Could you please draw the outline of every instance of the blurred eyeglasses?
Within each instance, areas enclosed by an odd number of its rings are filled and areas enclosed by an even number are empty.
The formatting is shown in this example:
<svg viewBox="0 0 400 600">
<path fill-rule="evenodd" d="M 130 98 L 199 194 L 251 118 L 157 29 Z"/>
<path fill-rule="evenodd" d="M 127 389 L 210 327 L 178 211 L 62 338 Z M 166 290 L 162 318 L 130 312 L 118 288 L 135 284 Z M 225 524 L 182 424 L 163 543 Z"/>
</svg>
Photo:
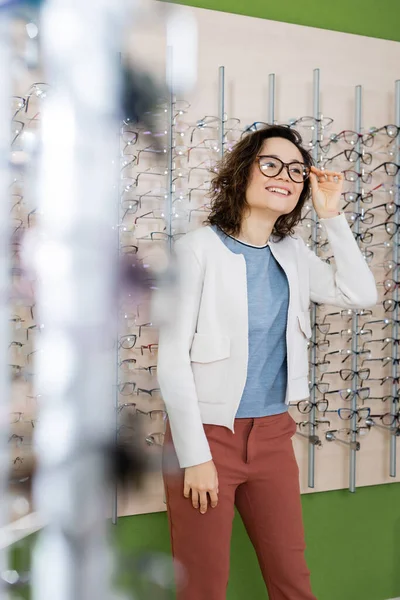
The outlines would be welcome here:
<svg viewBox="0 0 400 600">
<path fill-rule="evenodd" d="M 388 365 L 394 365 L 399 366 L 400 364 L 400 358 L 396 358 L 389 356 L 385 356 L 387 357 L 372 358 L 374 359 L 366 359 L 363 363 L 367 361 L 368 360 L 368 362 L 381 362 L 382 366 L 382 368 L 386 367 Z"/>
<path fill-rule="evenodd" d="M 330 127 L 333 122 L 333 118 L 323 117 L 319 119 L 312 117 L 308 116 L 304 116 L 297 119 L 293 119 L 289 121 L 289 127 L 303 127 L 307 129 L 314 130 L 318 125 L 320 129 L 326 129 Z"/>
<path fill-rule="evenodd" d="M 147 351 L 151 354 L 157 351 L 158 351 L 158 343 L 150 343 L 152 344 L 142 345 L 141 344 L 140 349 L 142 356 L 146 353 L 144 352 Z"/>
<path fill-rule="evenodd" d="M 250 125 L 246 126 L 242 134 L 243 135 L 247 133 L 257 131 L 269 126 L 271 124 L 269 124 L 265 122 L 255 121 Z"/>
<path fill-rule="evenodd" d="M 386 313 L 387 312 L 393 312 L 397 306 L 398 307 L 400 305 L 400 301 L 398 300 L 391 299 L 387 299 L 383 301 L 383 307 Z"/>
<path fill-rule="evenodd" d="M 397 232 L 400 226 L 400 224 L 399 224 L 394 221 L 385 221 L 387 222 L 377 224 L 372 226 L 367 229 L 364 236 L 364 241 L 365 239 L 366 234 L 370 233 L 372 229 L 383 228 L 384 226 L 385 231 L 390 237 L 394 236 Z"/>
<path fill-rule="evenodd" d="M 321 394 L 325 394 L 328 393 L 329 387 L 330 384 L 325 382 L 308 382 L 312 385 L 309 385 L 309 388 L 311 392 L 315 387 Z"/>
<path fill-rule="evenodd" d="M 347 169 L 342 171 L 345 180 L 349 182 L 355 182 L 359 179 L 361 178 L 361 180 L 365 183 L 370 183 L 372 179 L 372 176 L 370 172 L 365 172 L 363 168 L 360 174 L 359 172 L 358 172 L 352 169 Z"/>
<path fill-rule="evenodd" d="M 359 141 L 363 141 L 363 134 L 350 130 L 344 130 L 336 134 L 331 134 L 330 139 L 324 145 L 324 152 L 328 152 L 332 143 L 335 144 L 342 141 L 347 144 L 351 146 L 355 146 Z M 367 147 L 368 145 L 372 146 L 373 140 L 368 143 L 364 143 Z"/>
<path fill-rule="evenodd" d="M 383 162 L 368 173 L 364 174 L 363 179 L 364 183 L 371 183 L 373 174 L 382 169 L 385 171 L 386 175 L 391 176 L 396 176 L 400 168 L 400 166 L 394 162 L 388 161 L 390 162 Z"/>
<path fill-rule="evenodd" d="M 129 334 L 131 335 L 125 335 L 119 338 L 119 343 L 118 345 L 119 349 L 123 349 L 130 350 L 134 348 L 136 344 L 137 338 L 137 336 L 133 334 Z"/>
<path fill-rule="evenodd" d="M 386 376 L 382 378 L 379 378 L 381 382 L 381 385 L 383 385 L 387 383 L 399 385 L 400 381 L 400 376 L 395 377 L 391 376 Z"/>
<path fill-rule="evenodd" d="M 368 152 L 358 152 L 353 149 L 347 149 L 329 158 L 324 161 L 324 168 L 331 162 L 343 156 L 348 162 L 355 162 L 359 159 L 365 164 L 370 165 L 372 162 L 372 154 Z"/>
<path fill-rule="evenodd" d="M 326 336 L 336 336 L 340 335 L 341 338 L 351 339 L 353 335 L 358 336 L 365 342 L 371 340 L 374 332 L 370 329 L 364 329 L 362 326 L 360 329 L 354 332 L 351 328 L 341 330 L 339 333 L 339 331 L 327 333 Z"/>
<path fill-rule="evenodd" d="M 376 211 L 381 208 L 385 208 L 386 213 L 390 216 L 394 215 L 398 210 L 400 206 L 400 205 L 392 201 L 389 202 L 383 203 L 382 203 L 370 208 L 367 212 L 372 214 Z"/>
<path fill-rule="evenodd" d="M 397 263 L 393 260 L 389 259 L 375 265 L 376 268 L 382 268 L 385 270 L 385 274 L 392 274 L 396 273 L 400 266 L 400 263 Z"/>
<path fill-rule="evenodd" d="M 390 292 L 393 292 L 396 288 L 400 287 L 400 282 L 398 282 L 393 279 L 387 279 L 382 282 L 377 282 L 376 286 L 381 286 L 385 289 L 384 294 L 385 295 Z"/>
<path fill-rule="evenodd" d="M 119 384 L 118 385 L 118 389 L 120 394 L 124 396 L 129 396 L 134 394 L 136 387 L 136 382 L 124 382 Z"/>
<path fill-rule="evenodd" d="M 215 160 L 206 159 L 206 160 L 201 161 L 198 165 L 191 167 L 188 170 L 188 181 L 189 183 L 190 179 L 195 171 L 199 170 L 201 171 L 212 172 L 213 174 L 218 172 L 218 169 L 217 164 Z"/>
<path fill-rule="evenodd" d="M 237 130 L 239 135 L 239 131 L 240 119 L 234 118 L 227 118 L 225 115 L 223 120 L 220 119 L 222 118 L 215 116 L 208 115 L 197 121 L 196 126 L 192 128 L 190 139 L 190 143 L 193 143 L 195 133 L 202 130 L 218 130 L 221 128 L 221 124 L 223 124 L 225 136 L 229 132 L 233 130 Z"/>
<path fill-rule="evenodd" d="M 375 215 L 371 212 L 365 211 L 365 209 L 361 209 L 361 212 L 359 213 L 351 211 L 343 211 L 345 215 L 347 221 L 351 227 L 358 221 L 363 224 L 368 225 L 373 224 Z"/>
<path fill-rule="evenodd" d="M 127 154 L 129 148 L 136 145 L 138 141 L 139 136 L 139 132 L 133 129 L 131 125 L 123 124 L 120 131 L 120 136 L 123 143 L 122 154 Z"/>
<path fill-rule="evenodd" d="M 145 389 L 147 388 L 137 388 L 136 392 L 137 394 L 138 395 L 143 394 L 151 397 L 152 398 L 161 398 L 161 392 L 160 388 L 156 387 L 158 388 Z"/>
<path fill-rule="evenodd" d="M 329 332 L 331 324 L 330 323 L 322 322 L 324 323 L 315 322 L 315 327 L 319 333 L 325 335 Z"/>
<path fill-rule="evenodd" d="M 220 150 L 220 145 L 218 140 L 211 138 L 207 138 L 194 145 L 189 147 L 186 154 L 188 163 L 195 152 L 196 154 L 199 150 L 204 153 L 205 151 L 210 152 L 210 151 L 219 154 Z"/>
<path fill-rule="evenodd" d="M 309 428 L 313 427 L 318 428 L 324 426 L 329 428 L 330 426 L 330 421 L 327 419 L 316 419 L 313 421 L 304 421 L 296 422 L 296 424 L 299 428 L 302 432 L 303 431 L 307 428 Z"/>
<path fill-rule="evenodd" d="M 328 317 L 336 316 L 340 316 L 342 319 L 346 319 L 347 321 L 351 321 L 353 317 L 353 315 L 358 311 L 356 311 L 352 309 L 342 309 L 342 310 L 329 313 L 325 314 L 323 319 L 323 323 L 325 323 L 325 319 Z"/>
<path fill-rule="evenodd" d="M 34 98 L 41 101 L 47 98 L 51 88 L 49 84 L 42 82 L 37 82 L 32 84 L 25 96 L 26 100 L 25 107 L 25 112 L 28 113 L 31 104 L 33 104 Z"/>
<path fill-rule="evenodd" d="M 345 381 L 353 380 L 356 376 L 360 378 L 361 380 L 365 380 L 369 378 L 370 376 L 370 369 L 368 368 L 362 368 L 362 369 L 354 371 L 350 369 L 343 369 L 339 371 L 340 377 Z"/>
<path fill-rule="evenodd" d="M 188 216 L 189 223 L 191 220 L 194 212 L 195 213 L 207 214 L 209 213 L 211 209 L 211 205 L 210 203 L 206 203 L 194 209 L 189 210 L 188 212 L 189 218 Z"/>
<path fill-rule="evenodd" d="M 127 371 L 133 370 L 137 360 L 133 358 L 128 358 L 130 359 L 126 359 L 119 361 L 118 365 L 122 370 Z"/>
<path fill-rule="evenodd" d="M 345 389 L 339 389 L 325 392 L 326 395 L 335 394 L 339 394 L 342 399 L 346 401 L 350 401 L 357 396 L 361 400 L 365 400 L 369 398 L 370 394 L 370 388 L 364 387 L 365 388 L 360 388 L 353 390 L 349 388 Z"/>
<path fill-rule="evenodd" d="M 384 344 L 382 347 L 382 352 L 389 344 L 396 345 L 396 346 L 400 344 L 400 339 L 395 338 L 390 336 L 388 336 L 384 338 L 372 339 L 367 343 L 380 343 L 384 342 Z"/>
<path fill-rule="evenodd" d="M 374 232 L 371 231 L 372 229 L 383 228 L 387 231 L 385 232 L 392 237 L 397 232 L 400 225 L 395 223 L 394 221 L 388 221 L 390 222 L 380 223 L 367 228 L 365 231 L 359 232 L 353 232 L 354 237 L 361 242 L 366 245 L 370 245 L 372 243 L 374 236 Z M 383 242 L 380 242 L 379 245 L 382 246 Z"/>
<path fill-rule="evenodd" d="M 380 324 L 384 324 L 383 325 L 382 329 L 386 329 L 389 325 L 393 325 L 396 321 L 393 319 L 387 318 L 383 318 L 385 319 L 380 319 L 372 320 L 365 322 L 363 326 Z"/>
<path fill-rule="evenodd" d="M 174 120 L 183 115 L 187 113 L 191 105 L 188 101 L 184 100 L 174 100 L 172 103 L 172 119 Z M 155 107 L 152 110 L 144 114 L 152 115 L 156 119 L 166 119 L 169 111 L 169 107 L 167 101 L 163 101 Z"/>
<path fill-rule="evenodd" d="M 137 408 L 137 404 L 133 402 L 129 402 L 127 403 L 119 404 L 117 410 L 118 413 L 120 413 L 126 409 L 132 409 L 133 414 L 139 416 L 145 416 L 150 418 L 150 419 L 155 421 L 160 419 L 165 421 L 167 417 L 166 411 L 160 409 L 145 411 Z"/>
<path fill-rule="evenodd" d="M 322 352 L 326 352 L 329 348 L 330 344 L 329 340 L 321 340 L 317 342 L 311 341 L 313 340 L 308 340 L 307 345 L 308 349 L 311 349 L 315 347 L 320 351 Z"/>
<path fill-rule="evenodd" d="M 373 189 L 367 192 L 363 190 L 360 192 L 346 191 L 341 194 L 343 197 L 345 202 L 347 203 L 344 208 L 345 210 L 349 203 L 355 203 L 359 200 L 362 204 L 369 204 L 373 202 L 374 196 L 374 192 L 381 188 L 383 184 L 380 184 Z"/>
<path fill-rule="evenodd" d="M 319 400 L 315 402 L 308 400 L 302 400 L 297 403 L 297 407 L 299 411 L 304 414 L 310 413 L 313 407 L 315 407 L 317 411 L 323 413 L 327 411 L 329 406 L 328 400 Z"/>
<path fill-rule="evenodd" d="M 397 137 L 399 133 L 400 129 L 398 126 L 391 124 L 380 127 L 372 129 L 369 133 L 363 135 L 363 143 L 366 145 L 372 145 L 374 142 L 374 140 L 378 134 L 383 133 L 389 137 L 393 139 Z"/>
<path fill-rule="evenodd" d="M 382 424 L 388 427 L 394 427 L 392 426 L 400 427 L 400 412 L 398 412 L 394 414 L 387 412 L 389 413 L 385 413 L 382 415 L 371 415 L 372 418 L 378 418 L 381 420 Z"/>
<path fill-rule="evenodd" d="M 398 402 L 400 399 L 400 390 L 399 388 L 397 395 L 393 396 L 394 395 L 376 396 L 370 396 L 369 400 L 379 400 L 383 402 L 387 402 L 391 403 Z M 371 415 L 369 416 L 374 416 L 372 415 Z"/>
<path fill-rule="evenodd" d="M 367 436 L 370 431 L 370 427 L 366 426 L 360 426 L 353 430 L 352 428 L 343 428 L 331 430 L 325 433 L 325 437 L 327 441 L 342 441 L 337 438 L 337 434 L 349 436 L 353 434 L 359 435 L 359 436 L 363 437 Z M 357 442 L 354 446 L 354 449 L 359 450 L 361 445 Z"/>
<path fill-rule="evenodd" d="M 169 240 L 169 239 L 176 240 L 186 234 L 183 233 L 169 234 L 163 231 L 151 232 L 141 237 L 138 237 L 136 241 L 140 245 L 145 242 L 165 242 Z"/>
<path fill-rule="evenodd" d="M 316 367 L 317 370 L 321 373 L 327 372 L 330 366 L 330 361 L 318 361 L 314 363 L 312 362 L 311 361 L 311 365 Z"/>
<path fill-rule="evenodd" d="M 358 408 L 354 410 L 347 408 L 339 408 L 337 411 L 339 418 L 343 420 L 350 420 L 353 416 L 357 416 L 358 422 L 369 417 L 370 415 L 370 408 L 366 407 L 361 407 L 363 408 Z"/>
</svg>

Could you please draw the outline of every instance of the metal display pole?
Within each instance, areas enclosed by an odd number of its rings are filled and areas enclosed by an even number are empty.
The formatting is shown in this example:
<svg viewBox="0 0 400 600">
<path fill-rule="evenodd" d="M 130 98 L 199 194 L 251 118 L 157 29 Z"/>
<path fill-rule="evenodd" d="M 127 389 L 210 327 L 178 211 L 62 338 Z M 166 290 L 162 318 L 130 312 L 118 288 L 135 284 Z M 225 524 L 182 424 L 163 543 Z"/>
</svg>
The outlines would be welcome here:
<svg viewBox="0 0 400 600">
<path fill-rule="evenodd" d="M 359 377 L 358 374 L 352 379 L 352 387 L 353 395 L 351 404 L 352 404 L 353 415 L 351 419 L 351 442 L 349 460 L 349 488 L 350 492 L 355 492 L 356 486 L 356 453 L 360 447 L 357 444 L 357 423 L 358 419 L 356 411 L 357 409 L 358 396 L 356 392 L 359 386 Z M 358 334 L 359 315 L 357 311 L 353 311 L 352 318 L 352 370 L 356 373 L 358 370 Z M 358 85 L 355 89 L 355 131 L 360 134 L 362 127 L 362 86 Z M 358 157 L 355 163 L 355 169 L 357 173 L 361 173 L 361 139 L 359 135 L 356 146 L 356 150 L 358 153 Z M 360 214 L 360 202 L 361 182 L 358 176 L 356 183 L 356 187 L 357 199 L 355 209 L 356 214 Z M 354 224 L 354 230 L 358 240 L 358 236 L 360 229 L 360 221 L 358 218 Z"/>
<path fill-rule="evenodd" d="M 397 373 L 398 345 L 392 344 L 392 374 L 393 378 L 392 391 L 393 400 L 391 408 L 391 414 L 397 415 L 398 403 L 397 396 L 398 392 Z M 395 286 L 393 297 L 395 305 L 393 313 L 393 318 L 392 335 L 394 339 L 399 340 L 399 328 L 398 319 L 399 312 L 398 308 L 399 294 L 398 286 Z M 396 453 L 397 439 L 395 435 L 392 435 L 390 441 L 390 477 L 396 477 Z M 400 80 L 395 81 L 395 124 L 400 128 Z M 396 266 L 399 260 L 399 243 L 400 239 L 397 227 L 393 240 L 393 261 Z M 400 180 L 400 170 L 395 177 L 395 203 L 398 207 L 400 198 L 399 190 Z M 396 164 L 400 164 L 400 145 L 396 139 L 396 156 L 395 158 Z M 397 226 L 400 221 L 399 212 L 397 209 L 394 215 L 394 220 Z"/>
<path fill-rule="evenodd" d="M 275 75 L 276 74 L 272 73 L 269 76 L 269 95 L 268 118 L 268 123 L 270 124 L 274 124 L 275 118 Z"/>
<path fill-rule="evenodd" d="M 32 600 L 109 600 L 111 563 L 107 540 L 107 508 L 110 490 L 106 484 L 107 458 L 105 450 L 113 441 L 114 406 L 110 401 L 113 385 L 113 362 L 108 345 L 115 328 L 109 316 L 115 313 L 116 275 L 114 225 L 115 221 L 114 156 L 116 129 L 118 125 L 121 82 L 118 53 L 127 17 L 125 3 L 106 0 L 47 0 L 42 13 L 42 34 L 45 70 L 52 87 L 43 114 L 43 143 L 39 171 L 39 204 L 41 219 L 34 257 L 38 277 L 37 300 L 40 322 L 45 324 L 41 337 L 37 361 L 37 386 L 41 396 L 35 438 L 38 468 L 34 483 L 35 505 L 46 523 L 39 535 L 32 556 Z"/>
<path fill-rule="evenodd" d="M 168 90 L 167 122 L 168 140 L 167 138 L 168 150 L 167 185 L 167 203 L 165 220 L 166 218 L 166 228 L 168 235 L 168 247 L 170 253 L 172 250 L 172 211 L 174 187 L 173 182 L 173 171 L 174 167 L 173 160 L 174 134 L 174 96 L 173 89 L 174 85 L 173 78 L 173 47 L 168 45 L 167 50 L 167 74 L 166 74 Z"/>
<path fill-rule="evenodd" d="M 9 38 L 11 27 L 7 11 L 0 9 L 0 143 L 0 241 L 0 341 L 0 417 L 1 421 L 0 434 L 0 493 L 1 497 L 0 522 L 0 528 L 6 527 L 9 520 L 8 503 L 9 452 L 8 437 L 9 439 L 10 384 L 8 366 L 8 347 L 10 339 L 9 309 L 7 301 L 9 281 L 9 228 L 10 224 L 9 215 L 9 167 L 10 145 L 10 117 L 11 76 L 10 69 L 11 61 L 10 42 Z M 0 573 L 4 573 L 7 569 L 7 550 L 2 547 L 0 558 Z M 6 598 L 5 581 L 0 577 L 0 598 Z"/>
<path fill-rule="evenodd" d="M 316 432 L 315 422 L 316 418 L 316 409 L 315 405 L 316 399 L 316 387 L 312 386 L 310 393 L 310 399 L 312 403 L 312 408 L 309 417 L 310 426 L 309 436 L 310 434 L 308 449 L 308 487 L 314 488 L 315 484 L 315 443 L 312 441 L 315 440 Z M 320 134 L 320 71 L 318 68 L 313 70 L 313 115 L 316 120 L 316 126 L 313 133 L 313 145 L 312 156 L 315 164 L 318 164 L 319 158 L 319 147 L 318 143 Z M 311 309 L 312 340 L 313 344 L 311 351 L 311 381 L 316 382 L 316 361 L 317 357 L 316 338 L 316 329 L 315 325 L 317 316 L 317 308 L 315 303 L 313 303 Z M 312 229 L 312 236 L 313 250 L 317 253 L 318 248 L 317 243 L 318 236 L 317 223 L 317 215 L 314 207 L 312 213 L 314 221 L 314 225 Z"/>
<path fill-rule="evenodd" d="M 224 138 L 225 108 L 225 67 L 220 65 L 219 70 L 219 100 L 218 111 L 220 123 L 219 138 L 219 143 L 220 157 L 222 158 L 224 154 Z"/>
<path fill-rule="evenodd" d="M 115 341 L 116 345 L 115 350 L 114 375 L 115 386 L 114 401 L 114 408 L 115 412 L 114 417 L 114 425 L 115 429 L 114 434 L 114 442 L 116 447 L 118 444 L 118 431 L 119 421 L 118 417 L 119 397 L 119 364 L 120 360 L 119 337 L 119 319 L 118 306 L 117 309 L 117 324 L 115 334 Z M 116 220 L 118 227 L 116 227 L 116 255 L 118 259 L 120 253 L 121 241 L 121 230 L 120 225 L 122 212 L 120 199 L 121 197 L 120 181 L 117 179 L 117 195 Z M 112 496 L 111 520 L 113 525 L 116 525 L 118 521 L 118 482 L 116 479 Z M 120 135 L 118 135 L 117 140 L 116 165 L 119 169 L 118 173 L 121 179 L 120 150 L 120 143 L 121 145 Z M 119 62 L 121 66 L 121 54 L 119 54 Z"/>
</svg>

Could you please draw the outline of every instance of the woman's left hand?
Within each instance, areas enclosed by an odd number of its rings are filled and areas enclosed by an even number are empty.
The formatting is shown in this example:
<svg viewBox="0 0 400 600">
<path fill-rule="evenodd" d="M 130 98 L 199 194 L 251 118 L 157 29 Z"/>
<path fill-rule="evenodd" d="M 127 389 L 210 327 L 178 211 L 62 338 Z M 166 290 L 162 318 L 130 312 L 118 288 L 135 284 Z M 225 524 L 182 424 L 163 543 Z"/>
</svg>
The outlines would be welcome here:
<svg viewBox="0 0 400 600">
<path fill-rule="evenodd" d="M 319 218 L 330 218 L 336 216 L 340 213 L 340 204 L 344 178 L 343 173 L 317 169 L 313 165 L 311 168 L 310 178 L 312 193 L 312 199 L 315 210 Z"/>
</svg>

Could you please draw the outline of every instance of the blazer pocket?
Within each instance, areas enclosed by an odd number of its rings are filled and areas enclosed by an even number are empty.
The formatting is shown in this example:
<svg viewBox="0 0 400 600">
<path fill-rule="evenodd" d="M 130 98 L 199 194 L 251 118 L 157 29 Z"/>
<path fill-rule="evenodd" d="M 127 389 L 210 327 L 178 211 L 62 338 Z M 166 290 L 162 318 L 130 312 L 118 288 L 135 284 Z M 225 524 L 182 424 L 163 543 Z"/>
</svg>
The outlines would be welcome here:
<svg viewBox="0 0 400 600">
<path fill-rule="evenodd" d="M 192 362 L 207 363 L 225 359 L 230 356 L 230 338 L 226 335 L 219 335 L 195 333 L 194 336 L 190 352 L 190 357 Z"/>
<path fill-rule="evenodd" d="M 297 316 L 298 316 L 298 320 L 300 328 L 302 332 L 306 338 L 311 338 L 312 334 L 311 326 L 310 321 L 310 311 L 308 310 L 306 311 L 300 311 Z"/>
</svg>

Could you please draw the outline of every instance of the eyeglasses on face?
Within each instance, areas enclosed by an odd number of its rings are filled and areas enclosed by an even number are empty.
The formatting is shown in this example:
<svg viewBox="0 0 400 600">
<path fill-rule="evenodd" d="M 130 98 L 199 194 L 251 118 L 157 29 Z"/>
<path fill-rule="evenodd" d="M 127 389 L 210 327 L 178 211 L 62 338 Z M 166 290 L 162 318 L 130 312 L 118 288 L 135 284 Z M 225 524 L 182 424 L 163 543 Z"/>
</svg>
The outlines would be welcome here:
<svg viewBox="0 0 400 600">
<path fill-rule="evenodd" d="M 274 156 L 264 155 L 258 155 L 257 158 L 258 165 L 260 170 L 263 175 L 270 178 L 278 176 L 285 167 L 289 177 L 294 183 L 304 183 L 310 174 L 310 167 L 299 161 L 293 161 L 289 163 L 285 163 L 280 159 Z"/>
</svg>

